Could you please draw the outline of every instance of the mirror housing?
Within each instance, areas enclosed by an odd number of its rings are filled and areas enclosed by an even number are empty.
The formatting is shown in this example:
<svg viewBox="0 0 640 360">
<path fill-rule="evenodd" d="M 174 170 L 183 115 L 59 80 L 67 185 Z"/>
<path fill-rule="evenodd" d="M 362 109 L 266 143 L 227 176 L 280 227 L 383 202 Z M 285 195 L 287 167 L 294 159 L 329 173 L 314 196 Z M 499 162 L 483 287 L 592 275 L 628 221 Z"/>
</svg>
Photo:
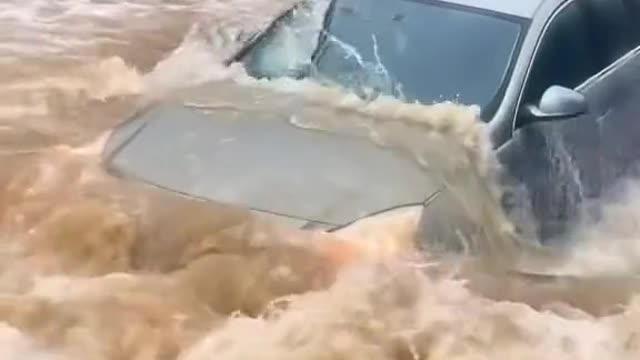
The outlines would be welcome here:
<svg viewBox="0 0 640 360">
<path fill-rule="evenodd" d="M 548 88 L 543 94 L 537 106 L 530 104 L 526 105 L 523 110 L 523 121 L 520 122 L 520 127 L 530 123 L 551 121 L 568 119 L 582 115 L 588 112 L 588 105 L 585 96 L 577 91 L 560 86 L 555 85 Z"/>
</svg>

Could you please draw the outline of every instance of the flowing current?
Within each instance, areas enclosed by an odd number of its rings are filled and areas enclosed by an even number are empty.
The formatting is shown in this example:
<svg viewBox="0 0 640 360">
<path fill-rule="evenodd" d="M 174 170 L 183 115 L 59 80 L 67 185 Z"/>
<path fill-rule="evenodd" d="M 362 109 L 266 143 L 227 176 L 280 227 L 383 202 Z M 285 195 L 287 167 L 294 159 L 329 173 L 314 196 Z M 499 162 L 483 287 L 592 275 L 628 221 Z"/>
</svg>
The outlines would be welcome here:
<svg viewBox="0 0 640 360">
<path fill-rule="evenodd" d="M 405 145 L 418 157 L 426 151 L 488 230 L 487 255 L 494 260 L 515 255 L 515 246 L 508 238 L 508 224 L 493 201 L 489 148 L 472 109 L 454 105 L 414 106 L 381 99 L 362 107 L 355 98 L 303 82 L 262 83 L 249 80 L 239 68 L 219 65 L 252 30 L 260 29 L 294 1 L 284 0 L 7 0 L 0 3 L 0 165 L 0 359 L 138 359 L 399 359 L 637 359 L 640 355 L 640 303 L 634 296 L 640 285 L 633 275 L 640 267 L 638 187 L 630 182 L 605 209 L 602 223 L 582 225 L 573 235 L 576 244 L 551 270 L 568 276 L 550 279 L 498 271 L 470 258 L 433 263 L 424 249 L 416 256 L 412 240 L 417 214 L 409 212 L 359 222 L 337 233 L 303 232 L 222 205 L 197 203 L 108 176 L 100 169 L 99 152 L 106 132 L 149 101 L 179 94 L 184 87 L 214 81 L 196 92 L 202 106 L 233 104 L 258 113 L 264 104 L 311 116 L 320 108 L 333 107 L 337 117 L 305 126 L 324 126 L 357 132 L 366 129 L 375 140 Z M 311 96 L 315 103 L 288 101 L 276 94 L 254 103 L 247 89 L 265 88 Z M 446 153 L 420 148 L 426 135 L 430 144 L 447 143 Z M 425 132 L 407 131 L 395 119 L 418 123 Z"/>
</svg>

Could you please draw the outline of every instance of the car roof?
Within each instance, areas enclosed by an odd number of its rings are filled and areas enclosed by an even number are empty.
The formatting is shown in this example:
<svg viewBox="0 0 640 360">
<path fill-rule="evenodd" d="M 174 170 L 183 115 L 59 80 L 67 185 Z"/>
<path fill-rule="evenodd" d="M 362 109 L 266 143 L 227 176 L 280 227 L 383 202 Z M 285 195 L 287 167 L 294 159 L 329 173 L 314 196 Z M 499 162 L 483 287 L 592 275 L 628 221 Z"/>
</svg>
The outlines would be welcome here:
<svg viewBox="0 0 640 360">
<path fill-rule="evenodd" d="M 441 0 L 444 2 L 454 4 L 467 6 L 485 10 L 526 18 L 533 18 L 538 8 L 547 1 L 552 1 L 554 0 Z M 560 1 L 556 0 L 554 1 L 559 2 Z"/>
</svg>

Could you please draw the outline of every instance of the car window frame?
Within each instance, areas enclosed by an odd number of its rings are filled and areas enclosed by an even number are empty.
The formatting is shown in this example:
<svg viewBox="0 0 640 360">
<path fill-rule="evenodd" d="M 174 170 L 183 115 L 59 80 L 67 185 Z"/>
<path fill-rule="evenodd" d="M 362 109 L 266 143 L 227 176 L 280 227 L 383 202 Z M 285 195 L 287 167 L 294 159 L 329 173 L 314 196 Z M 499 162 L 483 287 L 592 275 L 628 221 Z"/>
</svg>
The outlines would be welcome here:
<svg viewBox="0 0 640 360">
<path fill-rule="evenodd" d="M 555 8 L 550 16 L 548 16 L 541 30 L 538 34 L 533 52 L 529 58 L 524 78 L 520 85 L 518 92 L 518 96 L 511 122 L 511 133 L 514 134 L 518 129 L 517 125 L 520 115 L 526 88 L 529 83 L 532 70 L 536 60 L 537 60 L 542 45 L 549 33 L 549 30 L 554 22 L 563 11 L 570 6 L 577 2 L 577 0 L 567 0 Z M 585 82 L 590 80 L 590 76 Z"/>
<path fill-rule="evenodd" d="M 527 69 L 519 90 L 518 98 L 512 121 L 512 134 L 518 130 L 517 125 L 517 121 L 519 117 L 527 85 L 529 84 L 531 71 L 539 54 L 540 49 L 548 33 L 549 29 L 561 13 L 568 7 L 577 2 L 577 0 L 568 0 L 559 5 L 547 19 L 543 27 L 542 31 L 539 32 L 534 50 L 528 62 Z M 623 66 L 629 61 L 640 55 L 640 42 L 636 47 L 631 49 L 626 53 L 619 57 L 602 69 L 586 79 L 580 84 L 576 86 L 574 90 L 582 93 Z"/>
<path fill-rule="evenodd" d="M 618 58 L 606 67 L 597 73 L 587 79 L 581 84 L 576 87 L 576 91 L 582 92 L 590 89 L 591 87 L 617 70 L 625 66 L 625 64 L 640 55 L 640 44 L 638 46 L 630 50 Z"/>
</svg>

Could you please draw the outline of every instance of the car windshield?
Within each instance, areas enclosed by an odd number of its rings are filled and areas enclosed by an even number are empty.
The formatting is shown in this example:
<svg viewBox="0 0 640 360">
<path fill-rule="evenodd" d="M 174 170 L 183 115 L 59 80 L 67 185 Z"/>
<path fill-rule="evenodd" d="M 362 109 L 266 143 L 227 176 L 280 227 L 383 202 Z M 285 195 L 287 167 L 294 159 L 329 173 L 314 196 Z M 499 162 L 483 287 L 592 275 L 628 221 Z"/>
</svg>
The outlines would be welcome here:
<svg viewBox="0 0 640 360">
<path fill-rule="evenodd" d="M 519 19 L 479 10 L 432 1 L 404 0 L 336 0 L 329 3 L 317 2 L 300 4 L 281 18 L 243 54 L 242 59 L 250 75 L 259 78 L 293 77 L 298 78 L 312 77 L 321 82 L 345 87 L 364 98 L 371 99 L 380 94 L 390 95 L 407 102 L 417 101 L 424 104 L 450 100 L 469 105 L 479 105 L 485 114 L 497 105 L 523 30 L 523 22 Z"/>
</svg>

